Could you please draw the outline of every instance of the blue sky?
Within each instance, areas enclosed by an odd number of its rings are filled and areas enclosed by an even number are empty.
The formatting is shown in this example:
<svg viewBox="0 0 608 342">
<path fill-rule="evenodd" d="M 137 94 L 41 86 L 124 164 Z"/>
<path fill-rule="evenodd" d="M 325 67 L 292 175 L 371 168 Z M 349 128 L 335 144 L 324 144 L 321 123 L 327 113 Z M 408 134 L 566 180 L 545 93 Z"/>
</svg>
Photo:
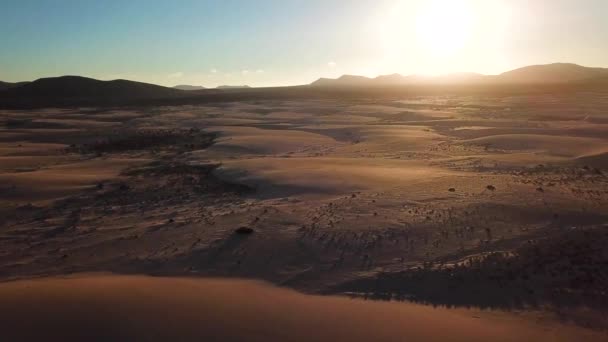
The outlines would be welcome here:
<svg viewBox="0 0 608 342">
<path fill-rule="evenodd" d="M 608 1 L 600 0 L 411 0 L 352 0 L 322 1 L 312 0 L 200 1 L 188 0 L 166 1 L 156 0 L 104 1 L 74 0 L 0 0 L 0 80 L 9 81 L 33 80 L 42 77 L 76 74 L 103 79 L 125 78 L 166 85 L 189 84 L 212 86 L 221 84 L 280 85 L 308 83 L 319 77 L 333 77 L 347 73 L 372 76 L 385 73 L 438 73 L 462 71 L 497 73 L 523 65 L 565 61 L 594 66 L 608 66 Z"/>
</svg>

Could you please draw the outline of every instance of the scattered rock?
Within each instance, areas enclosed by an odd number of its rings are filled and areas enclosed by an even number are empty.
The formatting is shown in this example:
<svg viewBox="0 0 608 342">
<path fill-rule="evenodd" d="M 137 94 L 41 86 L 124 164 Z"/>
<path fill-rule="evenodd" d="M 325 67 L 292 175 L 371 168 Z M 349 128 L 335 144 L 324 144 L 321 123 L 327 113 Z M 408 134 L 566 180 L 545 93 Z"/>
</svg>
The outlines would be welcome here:
<svg viewBox="0 0 608 342">
<path fill-rule="evenodd" d="M 249 227 L 243 226 L 238 228 L 235 231 L 236 234 L 244 235 L 248 235 L 253 233 L 254 231 L 255 230 Z"/>
</svg>

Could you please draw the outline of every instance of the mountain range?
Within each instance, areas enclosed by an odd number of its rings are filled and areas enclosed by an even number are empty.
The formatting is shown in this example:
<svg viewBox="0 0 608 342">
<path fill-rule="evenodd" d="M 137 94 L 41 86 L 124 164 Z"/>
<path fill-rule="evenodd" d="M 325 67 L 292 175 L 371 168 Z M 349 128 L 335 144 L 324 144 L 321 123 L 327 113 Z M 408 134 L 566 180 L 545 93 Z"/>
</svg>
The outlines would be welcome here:
<svg viewBox="0 0 608 342">
<path fill-rule="evenodd" d="M 207 88 L 202 86 L 188 85 L 177 85 L 173 87 L 175 89 L 188 91 L 199 90 L 207 89 Z"/>
<path fill-rule="evenodd" d="M 190 91 L 198 90 L 211 89 L 247 89 L 251 88 L 250 86 L 246 85 L 222 85 L 218 86 L 215 88 L 207 88 L 202 86 L 188 85 L 177 85 L 172 88 L 181 90 Z"/>
<path fill-rule="evenodd" d="M 552 64 L 529 66 L 505 72 L 498 75 L 486 75 L 475 73 L 458 73 L 436 76 L 408 75 L 406 76 L 399 74 L 381 75 L 374 78 L 352 75 L 344 75 L 335 79 L 321 78 L 312 83 L 311 86 L 326 87 L 359 87 L 382 86 L 413 85 L 445 85 L 468 84 L 548 84 L 567 83 L 593 80 L 608 79 L 608 68 L 592 68 L 569 63 L 556 63 Z"/>
<path fill-rule="evenodd" d="M 322 78 L 308 85 L 291 87 L 261 88 L 251 88 L 247 86 L 220 86 L 215 89 L 204 89 L 203 87 L 184 85 L 171 88 L 147 83 L 125 80 L 104 81 L 78 76 L 67 76 L 43 78 L 30 82 L 9 83 L 0 81 L 0 107 L 13 108 L 28 107 L 101 105 L 118 105 L 148 103 L 192 103 L 203 101 L 214 101 L 219 98 L 236 100 L 246 98 L 300 96 L 331 94 L 323 89 L 356 88 L 361 91 L 384 88 L 394 87 L 394 91 L 401 91 L 398 86 L 420 86 L 421 91 L 435 88 L 426 86 L 449 85 L 458 87 L 462 85 L 482 85 L 482 89 L 494 85 L 567 85 L 582 86 L 608 90 L 608 68 L 593 68 L 567 63 L 529 66 L 506 72 L 499 75 L 485 75 L 474 73 L 457 73 L 433 77 L 416 75 L 405 76 L 398 74 L 383 75 L 373 78 L 351 75 L 344 75 L 336 79 Z"/>
<path fill-rule="evenodd" d="M 220 85 L 222 86 L 218 86 L 217 89 L 247 89 L 251 88 L 250 86 L 246 85 Z"/>
</svg>

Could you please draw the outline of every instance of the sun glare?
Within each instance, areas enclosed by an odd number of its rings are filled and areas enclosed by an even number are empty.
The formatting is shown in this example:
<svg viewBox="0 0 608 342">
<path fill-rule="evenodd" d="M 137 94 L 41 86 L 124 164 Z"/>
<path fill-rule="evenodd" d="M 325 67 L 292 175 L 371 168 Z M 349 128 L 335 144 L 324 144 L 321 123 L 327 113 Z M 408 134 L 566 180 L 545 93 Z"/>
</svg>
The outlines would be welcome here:
<svg viewBox="0 0 608 342">
<path fill-rule="evenodd" d="M 382 52 L 382 65 L 388 70 L 403 70 L 404 65 L 416 65 L 415 73 L 431 75 L 448 72 L 458 64 L 465 60 L 464 56 L 474 40 L 480 36 L 479 17 L 485 14 L 493 14 L 496 1 L 485 3 L 479 3 L 468 0 L 424 0 L 412 1 L 398 0 L 374 17 L 376 37 Z M 491 25 L 484 24 L 491 31 Z"/>
<path fill-rule="evenodd" d="M 471 35 L 472 13 L 466 1 L 444 0 L 434 0 L 425 3 L 420 9 L 416 17 L 416 34 L 421 46 L 427 48 L 431 54 L 453 54 L 464 48 Z"/>
</svg>

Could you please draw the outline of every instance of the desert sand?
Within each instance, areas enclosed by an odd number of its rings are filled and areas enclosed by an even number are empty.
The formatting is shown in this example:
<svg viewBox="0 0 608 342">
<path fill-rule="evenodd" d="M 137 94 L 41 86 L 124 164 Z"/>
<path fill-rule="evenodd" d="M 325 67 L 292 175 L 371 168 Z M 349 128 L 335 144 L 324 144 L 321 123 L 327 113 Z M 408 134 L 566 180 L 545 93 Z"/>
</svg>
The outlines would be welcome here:
<svg viewBox="0 0 608 342">
<path fill-rule="evenodd" d="M 134 276 L 85 275 L 75 277 L 11 282 L 0 284 L 0 298 L 3 308 L 0 312 L 0 326 L 4 338 L 11 340 L 156 340 L 289 341 L 539 341 L 574 341 L 583 338 L 589 341 L 605 340 L 604 334 L 569 325 L 556 325 L 531 315 L 461 309 L 451 310 L 414 304 L 373 302 L 336 297 L 311 296 L 257 282 L 218 279 L 166 278 Z"/>
<path fill-rule="evenodd" d="M 394 99 L 376 97 L 223 101 L 203 104 L 147 107 L 2 110 L 0 116 L 0 278 L 5 281 L 89 272 L 166 276 L 252 278 L 310 293 L 397 298 L 438 305 L 506 310 L 539 310 L 552 317 L 599 303 L 606 269 L 580 269 L 551 247 L 538 247 L 555 266 L 527 264 L 514 272 L 519 291 L 499 301 L 485 299 L 501 297 L 503 281 L 488 275 L 489 297 L 467 301 L 415 292 L 398 280 L 420 270 L 448 272 L 455 266 L 477 267 L 477 261 L 497 252 L 507 256 L 550 239 L 580 238 L 570 232 L 605 232 L 608 224 L 608 97 L 603 93 L 402 96 Z M 143 325 L 159 326 L 159 334 L 183 331 L 184 336 L 213 336 L 218 330 L 198 331 L 194 320 L 220 321 L 229 316 L 261 336 L 281 337 L 269 328 L 300 329 L 302 339 L 354 337 L 392 340 L 397 335 L 421 337 L 440 326 L 436 340 L 449 336 L 469 341 L 468 329 L 476 329 L 479 340 L 567 339 L 581 332 L 562 326 L 545 331 L 534 324 L 472 319 L 465 311 L 426 308 L 404 303 L 379 304 L 332 298 L 308 297 L 251 283 L 227 283 L 224 295 L 240 299 L 213 302 L 215 313 L 198 310 L 213 298 L 186 299 L 190 288 L 204 287 L 203 294 L 215 290 L 222 281 L 206 281 L 103 277 L 48 281 L 48 292 L 40 292 L 40 301 L 71 301 L 64 315 L 77 318 L 83 313 L 75 301 L 78 297 L 100 307 L 100 321 L 117 305 L 141 317 L 124 334 L 140 332 Z M 0 284 L 2 295 L 18 307 L 22 297 L 45 280 Z M 163 306 L 169 300 L 171 326 L 164 329 L 158 318 L 147 317 L 145 306 Z M 552 290 L 585 294 L 575 305 L 556 308 Z M 344 322 L 328 330 L 308 328 L 325 322 L 334 315 L 344 315 Z M 155 297 L 173 287 L 184 287 L 149 303 L 143 297 Z M 56 308 L 48 304 L 36 319 L 51 315 Z M 256 309 L 235 313 L 242 300 Z M 242 296 L 244 286 L 260 292 L 260 296 Z M 575 291 L 568 284 L 574 279 L 585 286 Z M 234 233 L 240 227 L 251 228 L 249 235 Z M 106 285 L 117 291 L 98 297 Z M 291 304 L 267 307 L 263 304 L 283 301 Z M 24 306 L 19 316 L 32 313 Z M 582 251 L 591 241 L 580 241 Z M 18 314 L 7 318 L 18 324 Z M 600 252 L 597 266 L 606 260 Z M 189 309 L 177 313 L 182 303 Z M 451 294 L 446 287 L 436 291 Z M 302 311 L 288 309 L 297 304 Z"/>
</svg>

